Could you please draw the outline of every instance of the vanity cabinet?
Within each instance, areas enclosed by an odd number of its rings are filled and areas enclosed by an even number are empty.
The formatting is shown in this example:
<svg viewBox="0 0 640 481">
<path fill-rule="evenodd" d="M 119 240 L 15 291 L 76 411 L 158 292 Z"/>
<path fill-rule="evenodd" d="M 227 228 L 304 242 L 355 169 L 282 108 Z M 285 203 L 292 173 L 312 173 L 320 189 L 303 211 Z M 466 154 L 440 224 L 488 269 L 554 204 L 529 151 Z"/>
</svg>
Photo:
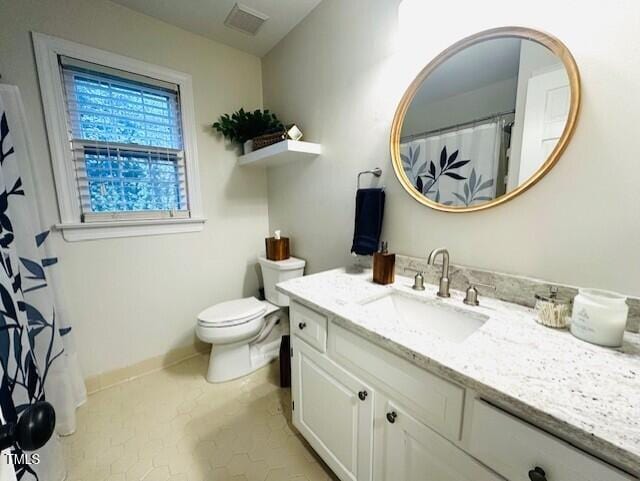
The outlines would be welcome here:
<svg viewBox="0 0 640 481">
<path fill-rule="evenodd" d="M 293 424 L 341 480 L 367 481 L 371 479 L 373 413 L 374 392 L 369 386 L 318 352 L 299 337 L 293 344 L 292 372 Z"/>
<path fill-rule="evenodd" d="M 379 394 L 376 398 L 375 415 L 374 455 L 375 463 L 373 481 L 504 481 L 502 477 L 498 476 L 415 418 L 409 411 L 393 400 Z"/>
<path fill-rule="evenodd" d="M 302 339 L 315 348 L 320 352 L 325 352 L 326 348 L 327 334 L 327 317 L 304 306 L 296 304 L 293 313 L 291 327 L 291 332 Z"/>
<path fill-rule="evenodd" d="M 292 301 L 290 314 L 292 339 L 292 378 L 293 424 L 340 479 L 345 481 L 630 481 L 637 479 L 571 446 L 557 438 L 475 397 L 475 393 L 453 382 L 422 369 L 359 335 L 338 325 L 331 318 Z"/>
<path fill-rule="evenodd" d="M 473 409 L 470 432 L 469 452 L 490 467 L 512 481 L 630 481 L 637 479 L 623 473 L 543 431 L 483 401 L 475 399 L 473 403 Z"/>
<path fill-rule="evenodd" d="M 381 391 L 391 394 L 393 398 L 412 412 L 414 417 L 422 423 L 451 441 L 457 442 L 461 435 L 462 417 L 465 391 L 462 387 L 424 370 L 336 324 L 331 323 L 327 346 L 328 357 L 349 371 L 367 380 Z"/>
</svg>

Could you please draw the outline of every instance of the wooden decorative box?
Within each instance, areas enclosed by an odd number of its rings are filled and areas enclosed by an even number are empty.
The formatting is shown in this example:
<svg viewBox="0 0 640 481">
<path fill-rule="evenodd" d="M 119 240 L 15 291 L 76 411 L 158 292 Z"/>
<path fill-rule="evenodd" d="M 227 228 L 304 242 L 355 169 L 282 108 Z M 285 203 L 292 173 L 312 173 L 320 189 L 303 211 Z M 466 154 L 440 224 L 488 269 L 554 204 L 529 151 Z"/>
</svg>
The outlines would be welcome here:
<svg viewBox="0 0 640 481">
<path fill-rule="evenodd" d="M 265 239 L 266 255 L 267 259 L 275 261 L 287 260 L 290 256 L 289 238 L 285 237 L 281 237 L 279 240 L 274 237 L 270 237 Z"/>
</svg>

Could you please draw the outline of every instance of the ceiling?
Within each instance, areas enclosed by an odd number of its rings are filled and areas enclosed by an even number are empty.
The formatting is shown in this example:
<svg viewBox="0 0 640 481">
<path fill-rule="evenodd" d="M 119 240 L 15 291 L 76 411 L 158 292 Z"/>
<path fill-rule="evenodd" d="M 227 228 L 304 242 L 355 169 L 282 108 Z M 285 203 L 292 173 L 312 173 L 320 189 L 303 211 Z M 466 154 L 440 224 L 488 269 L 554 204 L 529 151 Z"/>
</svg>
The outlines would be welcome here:
<svg viewBox="0 0 640 481">
<path fill-rule="evenodd" d="M 236 0 L 120 0 L 111 0 L 119 4 L 186 30 L 261 57 L 272 48 L 319 4 L 321 0 L 243 0 L 239 2 L 270 17 L 254 37 L 224 26 L 224 21 L 232 8 Z"/>
<path fill-rule="evenodd" d="M 448 59 L 429 75 L 416 94 L 416 103 L 422 104 L 428 102 L 432 102 L 480 88 L 504 80 L 518 77 L 521 40 L 516 38 L 501 38 L 478 43 L 462 51 Z"/>
</svg>

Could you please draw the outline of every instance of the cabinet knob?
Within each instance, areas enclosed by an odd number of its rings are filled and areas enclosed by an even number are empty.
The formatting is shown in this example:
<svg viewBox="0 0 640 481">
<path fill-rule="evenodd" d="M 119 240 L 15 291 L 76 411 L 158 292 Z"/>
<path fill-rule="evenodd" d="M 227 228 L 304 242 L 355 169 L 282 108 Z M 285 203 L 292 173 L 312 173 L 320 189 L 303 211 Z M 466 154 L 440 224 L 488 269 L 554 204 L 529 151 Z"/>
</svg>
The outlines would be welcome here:
<svg viewBox="0 0 640 481">
<path fill-rule="evenodd" d="M 546 474 L 544 470 L 540 467 L 536 467 L 528 472 L 528 476 L 531 481 L 547 481 Z"/>
<path fill-rule="evenodd" d="M 299 329 L 302 330 L 306 327 L 306 323 L 304 322 L 300 322 L 298 325 Z"/>
<path fill-rule="evenodd" d="M 397 413 L 394 411 L 393 411 L 386 414 L 386 417 L 389 423 L 395 423 L 395 421 L 397 417 Z"/>
<path fill-rule="evenodd" d="M 363 401 L 367 398 L 368 394 L 369 393 L 365 390 L 363 390 L 358 392 L 358 396 L 361 401 Z"/>
</svg>

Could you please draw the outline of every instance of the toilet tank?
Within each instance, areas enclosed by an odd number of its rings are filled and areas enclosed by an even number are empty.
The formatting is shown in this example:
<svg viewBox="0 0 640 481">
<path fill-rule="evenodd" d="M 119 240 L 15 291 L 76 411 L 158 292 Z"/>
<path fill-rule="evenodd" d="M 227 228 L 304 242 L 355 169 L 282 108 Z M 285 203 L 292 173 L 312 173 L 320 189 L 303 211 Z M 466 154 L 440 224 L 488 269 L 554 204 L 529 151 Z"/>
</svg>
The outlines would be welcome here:
<svg viewBox="0 0 640 481">
<path fill-rule="evenodd" d="M 289 306 L 289 297 L 276 290 L 276 284 L 284 281 L 302 276 L 304 271 L 305 261 L 294 257 L 280 261 L 274 261 L 270 260 L 265 257 L 258 258 L 262 271 L 266 300 L 278 306 Z"/>
</svg>

